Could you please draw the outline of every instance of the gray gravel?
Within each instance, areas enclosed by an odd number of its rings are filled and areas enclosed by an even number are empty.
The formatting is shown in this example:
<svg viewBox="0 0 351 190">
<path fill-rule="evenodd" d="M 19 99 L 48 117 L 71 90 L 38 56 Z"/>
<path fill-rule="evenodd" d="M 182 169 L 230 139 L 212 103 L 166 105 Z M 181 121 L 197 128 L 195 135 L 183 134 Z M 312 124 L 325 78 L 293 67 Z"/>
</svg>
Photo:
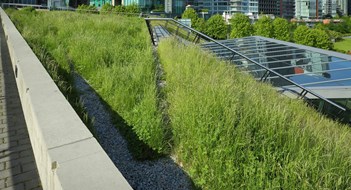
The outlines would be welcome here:
<svg viewBox="0 0 351 190">
<path fill-rule="evenodd" d="M 167 157 L 152 161 L 138 161 L 133 158 L 127 147 L 127 143 L 123 137 L 119 133 L 111 121 L 111 117 L 108 111 L 104 107 L 99 98 L 87 83 L 77 73 L 75 76 L 75 87 L 79 90 L 81 94 L 80 96 L 87 111 L 89 116 L 94 118 L 94 126 L 96 130 L 97 137 L 101 145 L 119 170 L 134 189 L 139 190 L 184 190 L 191 189 L 191 183 L 188 177 L 185 173 L 171 158 Z"/>
</svg>

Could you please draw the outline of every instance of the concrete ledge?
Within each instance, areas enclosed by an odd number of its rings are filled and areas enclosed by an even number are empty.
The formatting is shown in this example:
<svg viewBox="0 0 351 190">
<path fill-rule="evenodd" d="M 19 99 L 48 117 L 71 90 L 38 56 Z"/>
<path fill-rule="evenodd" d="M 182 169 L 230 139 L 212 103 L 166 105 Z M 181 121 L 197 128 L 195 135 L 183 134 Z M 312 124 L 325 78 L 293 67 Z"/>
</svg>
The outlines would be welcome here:
<svg viewBox="0 0 351 190">
<path fill-rule="evenodd" d="M 79 189 L 89 190 L 102 189 L 132 189 L 128 183 L 112 162 L 67 101 L 33 52 L 4 11 L 0 7 L 0 14 L 15 74 L 23 110 L 39 173 L 43 188 L 50 190 L 70 189 L 74 190 Z"/>
</svg>

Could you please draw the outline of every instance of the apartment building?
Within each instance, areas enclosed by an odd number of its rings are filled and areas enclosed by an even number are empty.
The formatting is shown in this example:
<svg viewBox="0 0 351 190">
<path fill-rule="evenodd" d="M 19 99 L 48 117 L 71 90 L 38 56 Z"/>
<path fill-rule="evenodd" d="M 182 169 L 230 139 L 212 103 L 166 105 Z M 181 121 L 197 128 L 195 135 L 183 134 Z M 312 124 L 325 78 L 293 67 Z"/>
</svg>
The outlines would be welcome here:
<svg viewBox="0 0 351 190">
<path fill-rule="evenodd" d="M 259 0 L 258 3 L 258 11 L 261 15 L 261 13 L 266 14 L 273 14 L 273 15 L 285 18 L 289 18 L 289 19 L 294 17 L 295 11 L 294 13 L 295 7 L 295 0 Z"/>
<path fill-rule="evenodd" d="M 296 0 L 295 3 L 295 18 L 300 19 L 311 19 L 322 18 L 323 14 L 323 0 Z"/>
<path fill-rule="evenodd" d="M 337 14 L 337 7 L 336 0 L 323 0 L 322 2 L 323 15 L 328 16 L 330 16 L 335 17 Z"/>
</svg>

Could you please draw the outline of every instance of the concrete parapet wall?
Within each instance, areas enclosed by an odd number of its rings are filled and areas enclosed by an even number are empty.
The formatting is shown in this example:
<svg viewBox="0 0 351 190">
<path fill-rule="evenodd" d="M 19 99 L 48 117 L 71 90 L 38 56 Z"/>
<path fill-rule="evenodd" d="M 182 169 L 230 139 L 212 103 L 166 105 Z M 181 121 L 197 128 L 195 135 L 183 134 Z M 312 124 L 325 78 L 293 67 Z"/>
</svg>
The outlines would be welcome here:
<svg viewBox="0 0 351 190">
<path fill-rule="evenodd" d="M 23 110 L 39 173 L 43 188 L 49 190 L 66 190 L 70 189 L 75 190 L 82 189 L 86 190 L 105 189 L 132 189 L 128 183 L 121 174 L 95 139 L 67 101 L 33 52 L 4 11 L 0 7 L 0 14 L 6 38 L 7 42 L 15 74 Z"/>
</svg>

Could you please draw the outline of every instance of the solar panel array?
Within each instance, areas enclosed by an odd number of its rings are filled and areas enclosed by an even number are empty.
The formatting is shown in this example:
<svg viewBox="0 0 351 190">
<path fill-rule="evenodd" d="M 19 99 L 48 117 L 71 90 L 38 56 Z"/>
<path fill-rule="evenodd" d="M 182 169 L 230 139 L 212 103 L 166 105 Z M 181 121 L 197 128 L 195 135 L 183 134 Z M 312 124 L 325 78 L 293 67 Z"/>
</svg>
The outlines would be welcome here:
<svg viewBox="0 0 351 190">
<path fill-rule="evenodd" d="M 156 26 L 162 26 L 162 30 L 166 30 L 186 44 L 192 43 L 198 44 L 205 50 L 214 53 L 217 57 L 234 63 L 239 69 L 252 75 L 258 80 L 264 82 L 269 82 L 285 95 L 304 99 L 319 111 L 343 122 L 351 124 L 351 55 L 343 54 L 311 47 L 259 36 L 253 36 L 236 39 L 222 40 L 216 40 L 173 19 L 167 18 L 145 18 L 149 28 L 153 28 L 155 37 L 166 37 L 155 31 L 161 29 Z M 149 24 L 154 22 L 156 24 Z"/>
<path fill-rule="evenodd" d="M 299 48 L 267 40 L 266 38 L 253 36 L 244 38 L 219 41 L 217 41 L 248 57 L 252 60 L 268 68 L 305 87 L 339 86 L 351 86 L 351 61 L 343 58 L 321 53 L 306 49 L 302 46 Z M 266 70 L 249 61 L 246 59 L 236 55 L 231 51 L 222 47 L 215 43 L 210 42 L 208 43 L 201 44 L 202 47 L 209 50 L 222 59 L 229 60 L 237 65 L 241 69 L 251 74 L 258 79 L 262 78 L 266 71 Z M 287 88 L 292 87 L 290 84 L 273 74 L 265 78 L 275 86 Z"/>
</svg>

